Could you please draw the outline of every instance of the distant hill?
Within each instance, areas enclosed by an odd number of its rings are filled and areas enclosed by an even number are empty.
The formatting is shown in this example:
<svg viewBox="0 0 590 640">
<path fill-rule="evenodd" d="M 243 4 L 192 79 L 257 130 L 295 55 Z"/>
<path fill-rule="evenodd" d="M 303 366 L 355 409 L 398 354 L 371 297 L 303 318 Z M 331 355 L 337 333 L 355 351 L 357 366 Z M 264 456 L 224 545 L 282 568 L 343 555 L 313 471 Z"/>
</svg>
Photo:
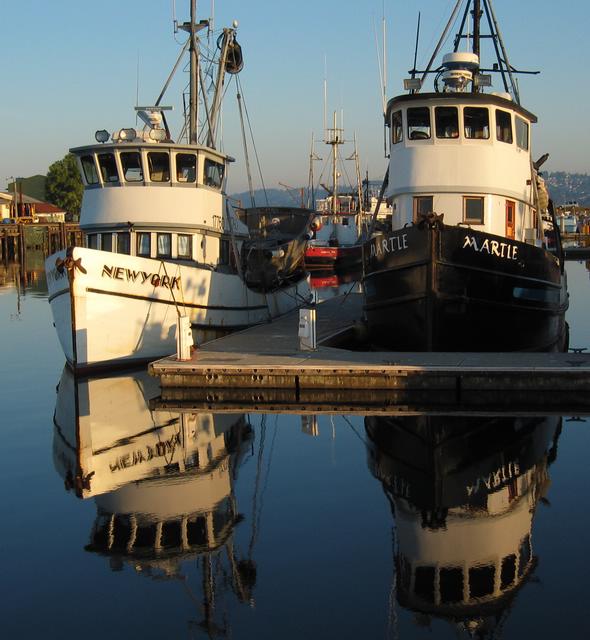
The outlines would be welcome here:
<svg viewBox="0 0 590 640">
<path fill-rule="evenodd" d="M 307 206 L 308 196 L 308 188 L 303 188 L 295 189 L 288 191 L 284 189 L 276 189 L 272 188 L 267 190 L 257 189 L 253 191 L 254 201 L 254 205 L 249 192 L 243 192 L 231 194 L 230 198 L 244 207 L 259 206 L 297 206 L 295 207 Z M 315 194 L 316 198 L 325 197 L 326 193 L 321 189 Z"/>
<path fill-rule="evenodd" d="M 578 173 L 558 172 L 544 172 L 549 188 L 551 197 L 556 205 L 561 205 L 575 200 L 580 206 L 590 207 L 590 175 Z M 254 191 L 254 198 L 256 206 L 265 206 L 268 198 L 268 204 L 276 206 L 301 206 L 301 189 L 303 189 L 304 202 L 307 202 L 308 188 L 301 188 L 289 190 L 272 188 L 266 190 L 258 189 Z M 41 201 L 46 201 L 45 184 L 45 175 L 36 175 L 26 178 L 19 179 L 19 187 L 22 182 L 22 190 L 24 194 Z M 252 206 L 249 192 L 232 193 L 230 197 L 240 202 L 242 206 Z M 323 198 L 328 194 L 320 187 L 315 194 L 316 198 Z M 12 194 L 14 189 L 13 183 L 9 183 L 7 191 Z"/>
<path fill-rule="evenodd" d="M 556 205 L 561 205 L 575 200 L 580 206 L 586 207 L 590 206 L 590 175 L 586 174 L 561 172 L 555 172 L 551 173 L 544 173 L 548 185 L 551 198 Z"/>
</svg>

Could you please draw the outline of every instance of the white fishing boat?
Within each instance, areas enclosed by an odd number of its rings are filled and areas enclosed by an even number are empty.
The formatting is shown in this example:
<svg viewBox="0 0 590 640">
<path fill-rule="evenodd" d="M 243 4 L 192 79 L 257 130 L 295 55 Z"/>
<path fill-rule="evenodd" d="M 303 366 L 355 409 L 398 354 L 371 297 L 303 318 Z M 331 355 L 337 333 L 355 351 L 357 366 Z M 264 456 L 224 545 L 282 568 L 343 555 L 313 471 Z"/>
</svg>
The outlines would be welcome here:
<svg viewBox="0 0 590 640">
<path fill-rule="evenodd" d="M 531 156 L 531 128 L 538 118 L 522 106 L 515 74 L 520 72 L 509 64 L 491 0 L 457 0 L 452 15 L 425 70 L 414 69 L 404 84 L 408 93 L 391 98 L 386 109 L 390 158 L 384 195 L 393 207 L 391 231 L 374 234 L 365 245 L 363 286 L 368 333 L 373 346 L 400 351 L 478 351 L 561 350 L 568 347 L 566 315 L 568 299 L 564 257 L 552 204 L 540 186 L 539 169 L 547 155 L 534 162 Z M 437 67 L 434 63 L 455 21 L 460 24 L 452 52 L 445 55 Z M 480 43 L 488 42 L 496 61 L 484 64 Z M 555 232 L 552 239 L 546 238 L 544 217 L 550 217 Z M 495 78 L 503 83 L 499 90 L 485 92 Z M 433 91 L 422 90 L 431 74 L 435 76 Z M 490 33 L 481 33 L 486 22 Z"/>
<path fill-rule="evenodd" d="M 311 216 L 308 210 L 282 209 L 247 212 L 234 210 L 225 193 L 229 165 L 234 159 L 218 149 L 220 115 L 226 77 L 236 75 L 243 67 L 241 48 L 236 39 L 236 25 L 223 29 L 216 40 L 215 70 L 209 57 L 201 59 L 199 31 L 212 28 L 208 20 L 196 21 L 196 2 L 191 0 L 191 21 L 178 26 L 189 35 L 164 89 L 153 106 L 135 108 L 145 126 L 140 130 L 125 128 L 112 132 L 96 131 L 96 144 L 74 148 L 84 185 L 80 225 L 85 237 L 85 246 L 71 248 L 48 257 L 46 265 L 49 298 L 57 333 L 68 362 L 77 370 L 143 362 L 174 352 L 177 317 L 188 316 L 193 332 L 196 344 L 279 316 L 309 301 L 310 293 L 303 266 L 303 254 Z M 183 130 L 176 143 L 172 138 L 161 100 L 185 52 L 190 56 L 190 92 Z"/>
</svg>

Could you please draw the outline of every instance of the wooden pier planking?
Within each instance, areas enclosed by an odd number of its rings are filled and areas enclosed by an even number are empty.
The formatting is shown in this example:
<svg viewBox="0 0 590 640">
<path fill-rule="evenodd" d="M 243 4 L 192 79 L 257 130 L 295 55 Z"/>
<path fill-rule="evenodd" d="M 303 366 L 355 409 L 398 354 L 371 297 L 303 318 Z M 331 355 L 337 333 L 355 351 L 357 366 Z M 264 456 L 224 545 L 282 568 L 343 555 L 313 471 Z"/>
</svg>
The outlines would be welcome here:
<svg viewBox="0 0 590 640">
<path fill-rule="evenodd" d="M 590 354 L 578 353 L 448 353 L 376 352 L 354 351 L 327 345 L 337 344 L 339 338 L 353 331 L 362 314 L 362 295 L 352 294 L 317 304 L 317 332 L 319 348 L 314 351 L 299 350 L 298 313 L 292 313 L 271 323 L 254 327 L 205 344 L 197 349 L 190 361 L 178 361 L 174 355 L 151 363 L 148 369 L 152 375 L 159 377 L 162 389 L 177 388 L 191 389 L 292 390 L 298 398 L 304 392 L 316 390 L 340 391 L 344 390 L 437 391 L 452 391 L 456 400 L 466 393 L 479 391 L 542 392 L 584 393 L 590 391 Z"/>
</svg>

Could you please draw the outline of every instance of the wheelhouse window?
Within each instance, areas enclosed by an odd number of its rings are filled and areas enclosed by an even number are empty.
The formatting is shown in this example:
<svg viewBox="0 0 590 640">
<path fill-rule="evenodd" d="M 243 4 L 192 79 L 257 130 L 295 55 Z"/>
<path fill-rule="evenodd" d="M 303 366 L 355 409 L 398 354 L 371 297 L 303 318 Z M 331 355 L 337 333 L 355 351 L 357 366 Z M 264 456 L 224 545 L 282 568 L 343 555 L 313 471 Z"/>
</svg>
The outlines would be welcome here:
<svg viewBox="0 0 590 640">
<path fill-rule="evenodd" d="M 516 136 L 516 143 L 518 147 L 528 152 L 529 146 L 529 124 L 524 120 L 516 116 L 515 122 Z"/>
<path fill-rule="evenodd" d="M 147 154 L 150 180 L 154 182 L 168 182 L 170 179 L 170 165 L 168 153 L 162 152 L 150 152 Z"/>
<path fill-rule="evenodd" d="M 151 253 L 151 234 L 147 232 L 138 232 L 136 235 L 136 255 L 140 256 L 149 257 Z"/>
<path fill-rule="evenodd" d="M 495 578 L 495 567 L 492 565 L 482 565 L 482 566 L 469 567 L 469 587 L 470 597 L 474 599 L 482 598 L 486 596 L 490 595 L 494 592 Z"/>
<path fill-rule="evenodd" d="M 440 600 L 442 604 L 455 603 L 463 601 L 464 583 L 464 578 L 462 568 L 458 567 L 441 567 L 439 574 L 439 582 Z"/>
<path fill-rule="evenodd" d="M 427 602 L 433 603 L 435 594 L 434 584 L 435 578 L 435 567 L 431 566 L 417 566 L 415 572 L 414 591 L 417 596 Z"/>
<path fill-rule="evenodd" d="M 80 160 L 86 182 L 90 185 L 98 184 L 99 180 L 97 171 L 93 156 L 91 155 L 81 156 Z"/>
<path fill-rule="evenodd" d="M 157 233 L 157 257 L 171 257 L 171 234 L 167 233 Z"/>
<path fill-rule="evenodd" d="M 511 113 L 497 109 L 495 114 L 496 118 L 496 136 L 499 141 L 512 144 L 513 140 Z"/>
<path fill-rule="evenodd" d="M 435 114 L 436 134 L 437 138 L 450 139 L 454 139 L 459 137 L 458 109 L 455 107 L 435 107 Z"/>
<path fill-rule="evenodd" d="M 194 154 L 177 153 L 176 156 L 176 178 L 178 182 L 185 183 L 194 183 L 196 179 L 197 156 Z"/>
<path fill-rule="evenodd" d="M 177 239 L 177 254 L 178 258 L 192 259 L 192 236 L 185 234 L 178 234 Z"/>
<path fill-rule="evenodd" d="M 104 233 L 102 234 L 101 235 L 101 248 L 103 251 L 107 251 L 111 252 L 113 247 L 113 240 L 112 233 Z"/>
<path fill-rule="evenodd" d="M 117 234 L 117 253 L 130 255 L 130 232 L 122 232 Z"/>
<path fill-rule="evenodd" d="M 484 224 L 484 197 L 468 197 L 470 196 L 464 198 L 464 222 L 472 224 Z"/>
<path fill-rule="evenodd" d="M 469 139 L 489 139 L 490 135 L 489 130 L 489 112 L 487 108 L 475 107 L 465 107 L 464 112 L 464 125 L 465 137 Z"/>
<path fill-rule="evenodd" d="M 402 111 L 398 110 L 393 113 L 391 119 L 391 127 L 392 143 L 396 144 L 403 141 L 403 132 L 402 115 Z"/>
<path fill-rule="evenodd" d="M 124 179 L 128 182 L 142 182 L 144 178 L 143 175 L 143 171 L 141 161 L 141 156 L 139 152 L 121 152 L 120 157 Z"/>
<path fill-rule="evenodd" d="M 108 183 L 114 183 L 119 182 L 119 177 L 114 154 L 110 153 L 102 153 L 97 155 L 100 170 L 103 182 Z"/>
<path fill-rule="evenodd" d="M 413 200 L 413 221 L 418 222 L 422 217 L 427 215 L 433 211 L 433 196 L 416 196 Z"/>
<path fill-rule="evenodd" d="M 221 188 L 224 174 L 224 165 L 207 158 L 206 157 L 204 164 L 204 185 L 217 188 Z"/>
<path fill-rule="evenodd" d="M 512 554 L 508 556 L 503 558 L 501 568 L 501 588 L 505 589 L 511 585 L 514 581 L 516 576 L 516 556 Z"/>
<path fill-rule="evenodd" d="M 430 112 L 429 107 L 416 107 L 407 109 L 408 133 L 408 138 L 411 140 L 423 140 L 430 139 L 431 135 Z"/>
</svg>

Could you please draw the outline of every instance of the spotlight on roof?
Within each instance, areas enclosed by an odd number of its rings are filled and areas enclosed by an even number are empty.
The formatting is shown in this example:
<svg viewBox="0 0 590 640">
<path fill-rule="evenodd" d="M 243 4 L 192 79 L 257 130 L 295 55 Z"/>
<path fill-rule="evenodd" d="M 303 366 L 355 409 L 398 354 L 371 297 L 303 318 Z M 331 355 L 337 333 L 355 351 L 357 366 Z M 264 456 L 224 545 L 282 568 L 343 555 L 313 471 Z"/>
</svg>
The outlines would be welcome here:
<svg viewBox="0 0 590 640">
<path fill-rule="evenodd" d="M 108 141 L 110 136 L 110 134 L 105 130 L 99 130 L 95 132 L 95 138 L 97 142 L 104 143 Z"/>
<path fill-rule="evenodd" d="M 166 131 L 163 129 L 151 129 L 149 132 L 149 137 L 151 140 L 158 141 L 164 141 L 166 138 Z"/>
<path fill-rule="evenodd" d="M 482 87 L 488 87 L 492 86 L 492 78 L 490 74 L 482 74 L 478 73 L 473 76 L 473 81 L 475 86 Z"/>
<path fill-rule="evenodd" d="M 421 88 L 422 82 L 420 78 L 408 78 L 403 81 L 404 86 L 404 90 L 418 90 Z"/>
<path fill-rule="evenodd" d="M 129 140 L 133 141 L 137 136 L 136 130 L 133 128 L 126 128 L 121 130 L 119 133 L 119 139 L 122 140 Z"/>
</svg>

